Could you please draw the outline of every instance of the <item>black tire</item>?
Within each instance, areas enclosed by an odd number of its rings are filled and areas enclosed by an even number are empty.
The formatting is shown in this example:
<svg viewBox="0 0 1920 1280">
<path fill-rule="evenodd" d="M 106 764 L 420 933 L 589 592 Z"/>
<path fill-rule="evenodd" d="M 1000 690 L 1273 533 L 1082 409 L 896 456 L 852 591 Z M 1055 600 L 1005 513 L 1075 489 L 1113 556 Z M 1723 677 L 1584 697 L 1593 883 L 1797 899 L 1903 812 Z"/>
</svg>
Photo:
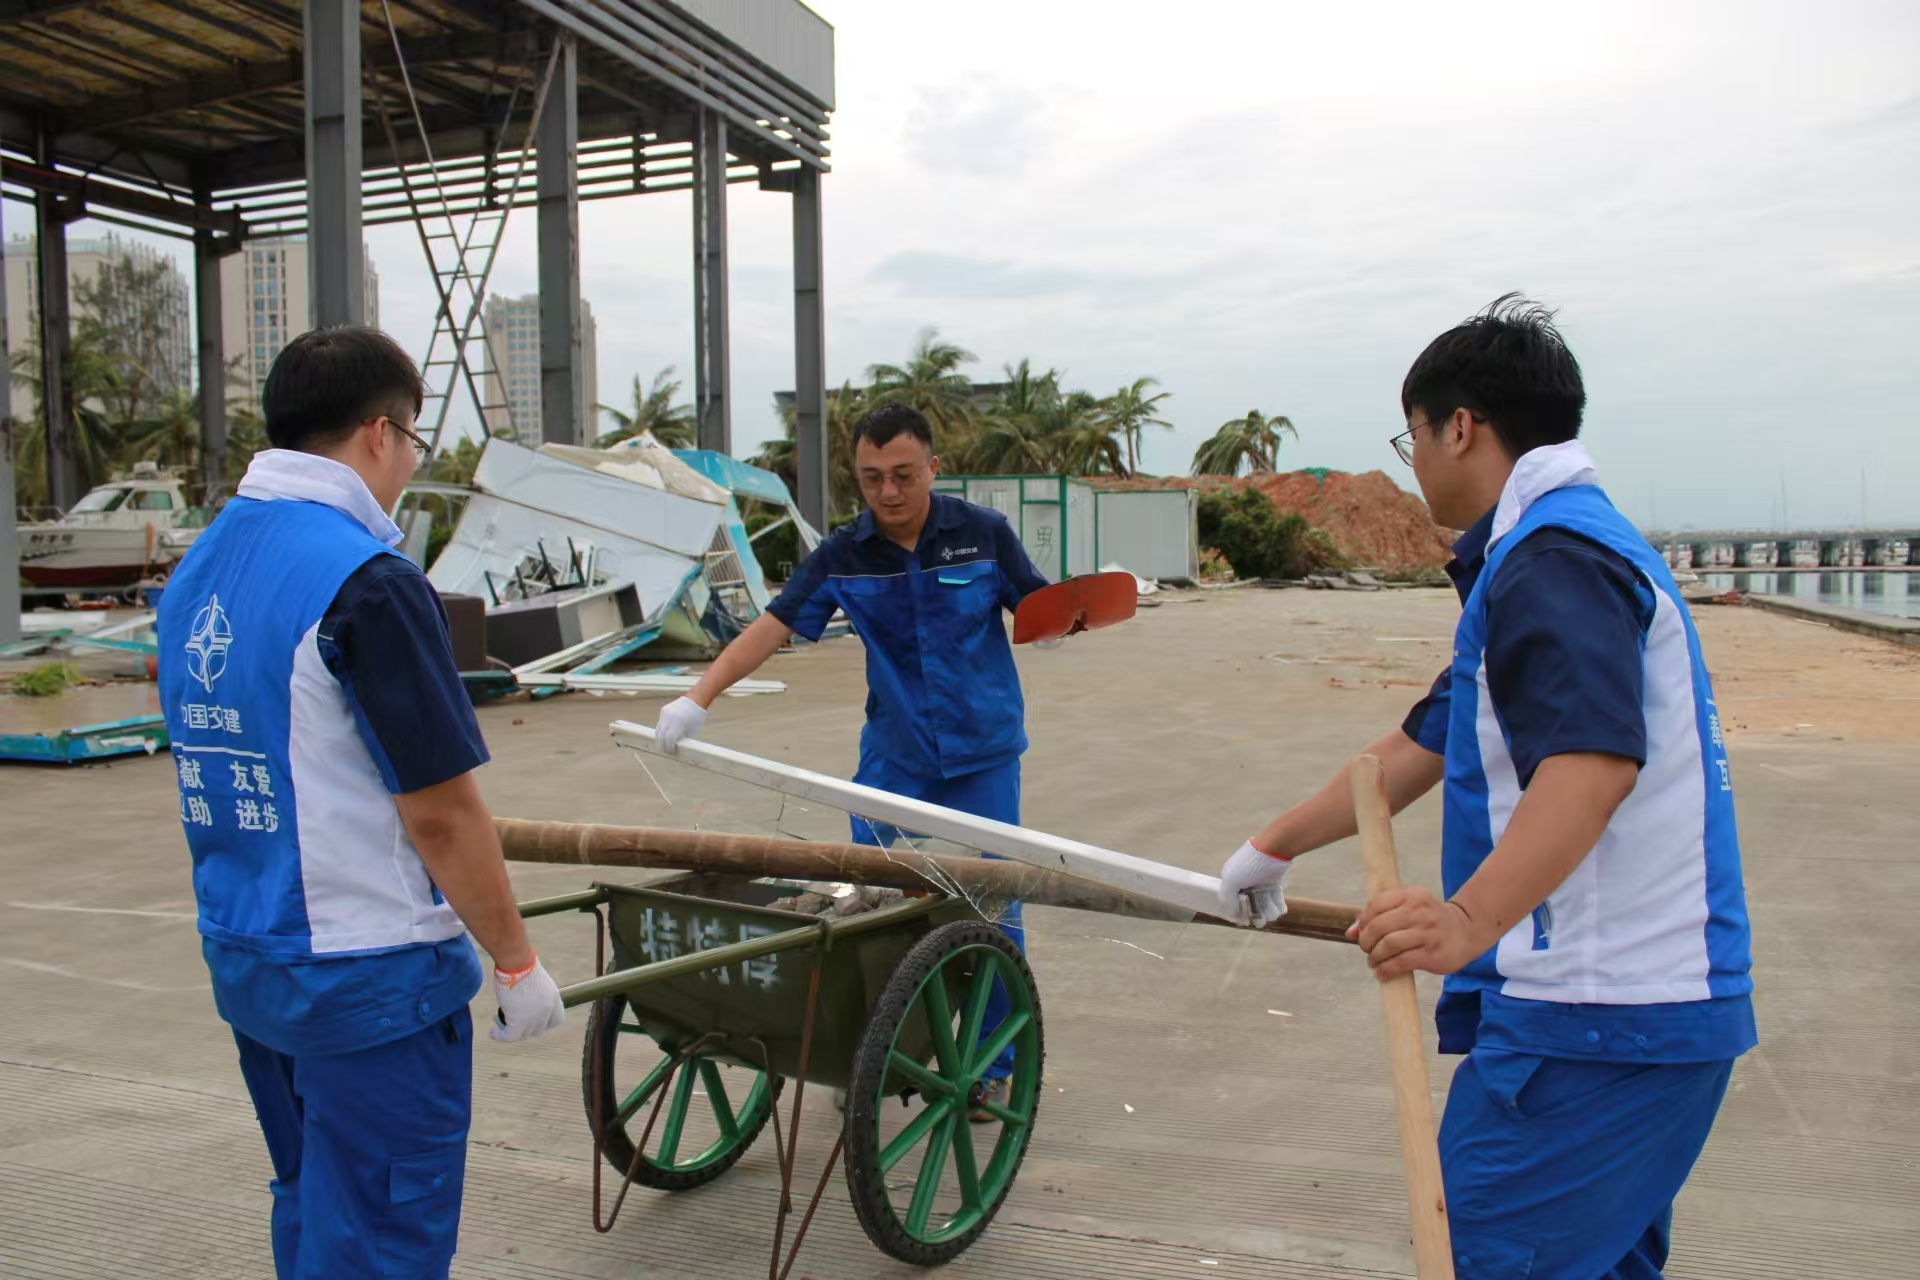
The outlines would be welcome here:
<svg viewBox="0 0 1920 1280">
<path fill-rule="evenodd" d="M 980 921 L 960 921 L 929 932 L 897 963 L 868 1021 L 853 1062 L 843 1125 L 846 1148 L 846 1176 L 855 1213 L 872 1243 L 889 1256 L 919 1266 L 942 1265 L 965 1251 L 991 1223 L 1015 1178 L 1029 1142 L 1038 1102 L 1037 1082 L 1044 1057 L 1039 1001 L 1030 970 L 1018 947 L 999 927 Z M 901 1025 L 910 1014 L 929 975 L 958 952 L 992 948 L 1006 960 L 1031 1001 L 1032 1072 L 1027 1116 L 998 1192 L 976 1210 L 979 1219 L 961 1233 L 935 1241 L 924 1240 L 908 1229 L 890 1197 L 887 1176 L 881 1169 L 880 1110 L 890 1098 L 905 1098 L 909 1093 L 900 1079 L 886 1080 L 889 1058 Z M 963 1114 L 958 1127 L 965 1131 L 968 1121 Z"/>
<path fill-rule="evenodd" d="M 620 1106 L 622 1084 L 614 1079 L 621 1024 L 628 1006 L 624 996 L 614 996 L 595 1002 L 590 1011 L 583 1048 L 582 1087 L 588 1125 L 604 1158 L 617 1175 L 624 1178 L 631 1169 L 634 1183 L 662 1191 L 682 1191 L 709 1184 L 733 1167 L 755 1141 L 771 1116 L 771 1100 L 779 1098 L 785 1078 L 775 1075 L 768 1080 L 768 1106 L 760 1107 L 742 1128 L 732 1147 L 694 1169 L 680 1170 L 663 1166 L 643 1157 L 636 1166 L 634 1141 L 624 1125 L 610 1122 Z M 650 1090 L 633 1121 L 643 1127 L 654 1093 Z M 693 1069 L 690 1063 L 682 1071 Z"/>
</svg>

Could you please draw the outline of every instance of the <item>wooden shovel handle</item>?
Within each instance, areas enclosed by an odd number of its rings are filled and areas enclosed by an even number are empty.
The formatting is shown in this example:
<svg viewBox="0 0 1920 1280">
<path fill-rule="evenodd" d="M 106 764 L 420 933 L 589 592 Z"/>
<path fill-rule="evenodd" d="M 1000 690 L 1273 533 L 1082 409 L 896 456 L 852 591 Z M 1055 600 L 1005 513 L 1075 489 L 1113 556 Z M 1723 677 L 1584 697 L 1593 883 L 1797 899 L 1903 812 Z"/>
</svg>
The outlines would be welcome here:
<svg viewBox="0 0 1920 1280">
<path fill-rule="evenodd" d="M 1414 980 L 1409 973 L 1380 984 L 1404 1168 L 1408 1190 L 1411 1228 L 1418 1280 L 1453 1280 L 1454 1272 L 1445 1199 L 1422 1033 L 1422 1023 Z M 1364 754 L 1351 763 L 1349 777 L 1369 899 L 1400 884 L 1384 770 L 1379 758 Z"/>
</svg>

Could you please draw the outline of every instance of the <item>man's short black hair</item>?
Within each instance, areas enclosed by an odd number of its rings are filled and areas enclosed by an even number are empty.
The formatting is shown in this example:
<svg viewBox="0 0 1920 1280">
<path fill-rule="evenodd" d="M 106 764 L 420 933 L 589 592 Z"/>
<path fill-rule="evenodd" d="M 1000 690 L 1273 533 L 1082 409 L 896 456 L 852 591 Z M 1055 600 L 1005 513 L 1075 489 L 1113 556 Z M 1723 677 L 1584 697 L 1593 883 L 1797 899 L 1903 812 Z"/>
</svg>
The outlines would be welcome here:
<svg viewBox="0 0 1920 1280">
<path fill-rule="evenodd" d="M 1402 387 L 1402 410 L 1408 416 L 1417 405 L 1429 422 L 1443 421 L 1461 407 L 1489 423 L 1506 450 L 1516 458 L 1532 449 L 1577 438 L 1586 399 L 1580 367 L 1553 323 L 1555 312 L 1514 292 L 1502 296 L 1475 316 L 1433 340 L 1411 366 Z"/>
<path fill-rule="evenodd" d="M 924 415 L 912 406 L 897 401 L 880 405 L 862 417 L 853 430 L 851 442 L 855 449 L 863 438 L 877 447 L 883 447 L 902 434 L 911 435 L 932 450 L 933 446 L 932 428 Z"/>
<path fill-rule="evenodd" d="M 262 408 L 268 440 L 276 448 L 313 452 L 333 445 L 368 418 L 384 415 L 413 419 L 421 412 L 426 388 L 412 357 L 391 337 L 373 326 L 343 325 L 309 331 L 295 338 L 275 357 L 262 392 Z"/>
</svg>

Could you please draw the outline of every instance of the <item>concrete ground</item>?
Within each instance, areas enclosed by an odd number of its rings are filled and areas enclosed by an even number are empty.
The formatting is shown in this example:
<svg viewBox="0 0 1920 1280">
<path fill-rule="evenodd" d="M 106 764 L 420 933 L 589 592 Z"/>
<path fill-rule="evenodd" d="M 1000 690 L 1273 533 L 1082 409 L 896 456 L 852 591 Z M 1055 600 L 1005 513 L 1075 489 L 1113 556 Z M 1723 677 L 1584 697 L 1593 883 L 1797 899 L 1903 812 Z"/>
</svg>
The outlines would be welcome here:
<svg viewBox="0 0 1920 1280">
<path fill-rule="evenodd" d="M 1028 913 L 1032 961 L 1046 1009 L 1047 1079 L 1032 1150 L 998 1222 L 947 1274 L 957 1277 L 1335 1277 L 1409 1274 L 1403 1191 L 1376 992 L 1356 952 L 1339 945 L 1037 909 Z M 1703 1280 L 1920 1275 L 1920 1009 L 1909 982 L 1911 905 L 1920 891 L 1914 744 L 1920 739 L 1920 661 L 1895 647 L 1752 611 L 1699 611 L 1732 741 L 1756 939 L 1762 1048 L 1742 1059 L 1713 1139 L 1679 1205 L 1672 1276 Z M 257 1277 L 269 1274 L 267 1160 L 200 962 L 172 770 L 165 759 L 137 759 L 100 768 L 0 771 L 0 1275 Z M 1337 593 L 1234 591 L 1169 602 L 1124 627 L 1021 656 L 1030 706 L 1025 815 L 1032 826 L 1210 872 L 1266 816 L 1319 785 L 1351 752 L 1396 720 L 1445 659 L 1456 606 L 1445 592 Z M 676 1196 L 637 1190 L 611 1234 L 592 1230 L 576 1016 L 563 1036 L 516 1048 L 479 1041 L 461 1277 L 744 1277 L 762 1273 L 778 1179 L 769 1138 L 711 1188 Z M 578 696 L 481 712 L 496 761 L 482 776 L 500 815 L 837 835 L 836 819 L 675 765 L 653 769 L 671 804 L 604 731 L 617 716 L 651 720 L 658 702 Z M 855 764 L 862 652 L 848 639 L 776 658 L 767 674 L 790 682 L 786 695 L 724 701 L 710 721 L 710 740 L 845 776 Z M 836 1178 L 793 1274 L 826 1279 L 913 1274 L 870 1248 Z M 536 922 L 536 943 L 563 983 L 591 973 L 591 928 L 572 916 Z M 1438 802 L 1429 797 L 1396 824 L 1407 877 L 1437 880 Z M 1295 877 L 1301 895 L 1356 900 L 1357 857 L 1349 845 L 1307 861 Z M 817 1093 L 803 1125 L 799 1185 L 810 1187 L 834 1135 Z M 593 878 L 580 870 L 521 867 L 515 879 L 523 898 L 557 893 Z M 1436 1103 L 1452 1064 L 1433 1062 Z"/>
</svg>

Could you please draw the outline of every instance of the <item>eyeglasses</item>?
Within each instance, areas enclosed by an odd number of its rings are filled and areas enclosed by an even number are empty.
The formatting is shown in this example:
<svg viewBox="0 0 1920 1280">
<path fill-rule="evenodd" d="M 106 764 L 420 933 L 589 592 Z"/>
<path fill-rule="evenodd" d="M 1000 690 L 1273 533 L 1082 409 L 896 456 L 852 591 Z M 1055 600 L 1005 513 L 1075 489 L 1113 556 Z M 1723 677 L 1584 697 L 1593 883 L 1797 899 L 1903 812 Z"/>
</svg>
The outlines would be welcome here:
<svg viewBox="0 0 1920 1280">
<path fill-rule="evenodd" d="M 1413 463 L 1414 439 L 1416 431 L 1423 427 L 1435 427 L 1439 425 L 1432 422 L 1425 422 L 1410 425 L 1405 431 L 1391 438 L 1390 443 L 1403 464 L 1411 466 Z"/>
<path fill-rule="evenodd" d="M 407 426 L 388 416 L 383 415 L 381 419 L 399 431 L 410 441 L 419 455 L 420 459 L 424 461 L 432 452 L 432 445 L 424 438 Z"/>
</svg>

